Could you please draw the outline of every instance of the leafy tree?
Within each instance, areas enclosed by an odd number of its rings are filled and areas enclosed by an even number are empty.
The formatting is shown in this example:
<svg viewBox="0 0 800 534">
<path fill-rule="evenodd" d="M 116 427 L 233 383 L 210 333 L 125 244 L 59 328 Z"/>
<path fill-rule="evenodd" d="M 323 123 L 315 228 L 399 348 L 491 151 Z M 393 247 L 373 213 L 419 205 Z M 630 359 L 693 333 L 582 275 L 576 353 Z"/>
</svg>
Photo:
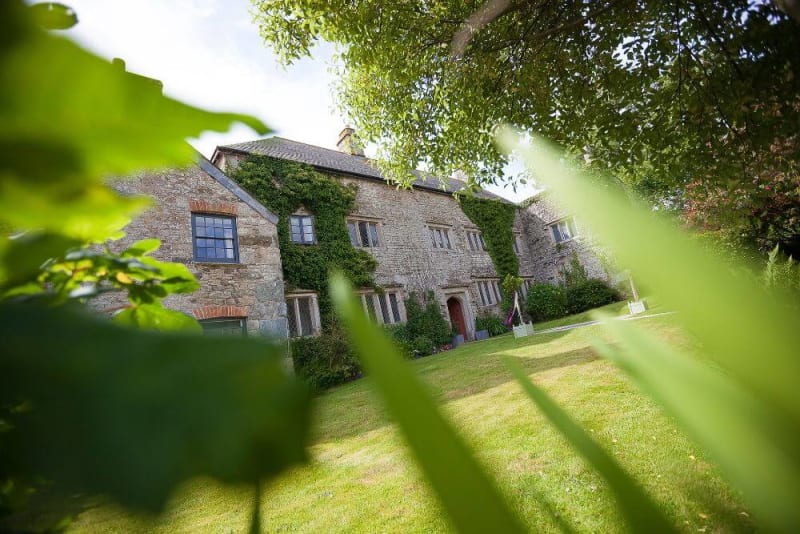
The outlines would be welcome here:
<svg viewBox="0 0 800 534">
<path fill-rule="evenodd" d="M 363 139 L 380 143 L 384 169 L 397 178 L 410 179 L 409 169 L 420 161 L 445 175 L 459 168 L 481 183 L 498 181 L 506 158 L 495 149 L 494 133 L 498 124 L 507 123 L 552 139 L 594 167 L 609 171 L 663 206 L 682 207 L 684 186 L 698 180 L 728 190 L 755 190 L 751 160 L 770 154 L 770 146 L 795 134 L 800 123 L 800 29 L 796 2 L 759 0 L 569 1 L 449 0 L 394 2 L 379 1 L 254 0 L 261 35 L 286 64 L 309 54 L 315 42 L 323 40 L 339 44 L 339 101 Z M 784 161 L 797 160 L 800 152 L 796 143 Z M 777 173 L 789 167 L 775 164 Z"/>
</svg>

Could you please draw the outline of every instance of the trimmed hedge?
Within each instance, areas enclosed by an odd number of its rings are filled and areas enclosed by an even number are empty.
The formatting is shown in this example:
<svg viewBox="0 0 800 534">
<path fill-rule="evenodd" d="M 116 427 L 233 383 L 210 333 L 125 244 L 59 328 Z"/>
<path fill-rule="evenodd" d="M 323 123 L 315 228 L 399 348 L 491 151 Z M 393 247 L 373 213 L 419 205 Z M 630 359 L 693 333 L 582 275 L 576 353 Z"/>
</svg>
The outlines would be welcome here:
<svg viewBox="0 0 800 534">
<path fill-rule="evenodd" d="M 562 317 L 567 315 L 567 299 L 564 287 L 541 283 L 536 283 L 529 288 L 526 300 L 526 304 L 527 310 L 533 321 L 539 322 Z"/>
<path fill-rule="evenodd" d="M 566 288 L 567 313 L 574 314 L 609 304 L 621 299 L 617 291 L 609 286 L 605 281 L 598 279 L 589 279 Z"/>
<path fill-rule="evenodd" d="M 619 292 L 600 279 L 588 279 L 567 287 L 540 283 L 532 285 L 528 293 L 526 305 L 529 314 L 534 321 L 541 322 L 583 312 L 621 300 Z"/>
</svg>

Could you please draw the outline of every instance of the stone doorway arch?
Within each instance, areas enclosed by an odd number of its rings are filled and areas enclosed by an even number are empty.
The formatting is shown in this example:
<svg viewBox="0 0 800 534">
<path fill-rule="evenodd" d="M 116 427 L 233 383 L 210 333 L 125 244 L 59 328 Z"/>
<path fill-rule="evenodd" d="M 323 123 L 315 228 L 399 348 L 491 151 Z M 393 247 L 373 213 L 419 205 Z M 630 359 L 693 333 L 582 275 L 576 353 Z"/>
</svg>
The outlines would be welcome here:
<svg viewBox="0 0 800 534">
<path fill-rule="evenodd" d="M 457 332 L 463 336 L 465 340 L 469 339 L 465 313 L 464 312 L 462 300 L 455 296 L 451 296 L 447 301 L 447 307 L 451 325 L 452 325 Z"/>
</svg>

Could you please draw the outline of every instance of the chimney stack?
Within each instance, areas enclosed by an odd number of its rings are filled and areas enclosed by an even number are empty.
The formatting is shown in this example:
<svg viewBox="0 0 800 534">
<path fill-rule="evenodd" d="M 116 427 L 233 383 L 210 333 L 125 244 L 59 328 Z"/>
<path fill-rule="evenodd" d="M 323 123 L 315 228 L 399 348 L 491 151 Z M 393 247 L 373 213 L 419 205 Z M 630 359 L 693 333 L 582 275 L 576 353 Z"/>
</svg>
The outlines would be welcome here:
<svg viewBox="0 0 800 534">
<path fill-rule="evenodd" d="M 342 152 L 352 155 L 364 157 L 363 148 L 353 128 L 347 126 L 340 132 L 337 144 L 337 149 Z"/>
</svg>

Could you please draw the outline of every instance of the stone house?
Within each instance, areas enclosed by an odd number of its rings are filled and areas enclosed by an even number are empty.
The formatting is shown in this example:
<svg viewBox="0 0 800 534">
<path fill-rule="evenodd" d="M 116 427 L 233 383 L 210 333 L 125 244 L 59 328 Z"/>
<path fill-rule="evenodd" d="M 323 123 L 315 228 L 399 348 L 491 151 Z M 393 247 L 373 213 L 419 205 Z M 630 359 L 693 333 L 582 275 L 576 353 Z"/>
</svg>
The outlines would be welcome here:
<svg viewBox="0 0 800 534">
<path fill-rule="evenodd" d="M 216 148 L 210 161 L 198 155 L 196 163 L 186 168 L 144 173 L 112 184 L 122 193 L 152 196 L 155 204 L 126 227 L 127 236 L 113 246 L 121 250 L 140 238 L 157 237 L 163 242 L 155 258 L 186 264 L 198 279 L 202 288 L 189 295 L 171 295 L 164 304 L 196 317 L 207 332 L 260 335 L 284 338 L 319 334 L 321 327 L 317 293 L 284 287 L 277 229 L 278 218 L 224 173 L 250 155 L 260 155 L 308 164 L 333 180 L 356 186 L 356 208 L 346 217 L 352 245 L 370 253 L 378 262 L 374 277 L 382 292 L 367 287 L 358 290 L 365 310 L 380 324 L 402 323 L 407 319 L 404 302 L 412 291 L 424 296 L 431 289 L 445 319 L 468 340 L 474 339 L 476 317 L 500 314 L 501 281 L 486 248 L 481 231 L 465 214 L 452 194 L 467 185 L 454 177 L 444 183 L 434 176 L 418 171 L 412 189 L 399 189 L 387 183 L 373 161 L 365 157 L 351 128 L 344 129 L 336 151 L 276 137 Z M 523 297 L 532 281 L 555 283 L 574 250 L 591 275 L 605 277 L 602 265 L 578 234 L 573 219 L 565 216 L 541 195 L 517 208 L 513 228 L 520 277 L 524 278 Z M 315 245 L 314 214 L 300 208 L 289 219 L 292 242 Z M 106 295 L 97 300 L 101 308 L 109 311 L 126 304 L 121 295 Z M 481 198 L 509 202 L 488 192 L 479 191 Z"/>
<path fill-rule="evenodd" d="M 347 218 L 352 245 L 368 251 L 378 262 L 374 281 L 385 290 L 382 295 L 369 288 L 360 290 L 363 306 L 379 323 L 390 324 L 406 321 L 403 302 L 411 292 L 424 293 L 432 289 L 443 314 L 466 339 L 474 339 L 476 317 L 500 313 L 501 281 L 484 244 L 480 229 L 466 216 L 452 194 L 464 188 L 465 182 L 452 178 L 443 184 L 434 176 L 418 171 L 411 190 L 398 189 L 387 182 L 373 162 L 364 156 L 352 129 L 346 127 L 341 134 L 336 151 L 277 137 L 218 147 L 210 160 L 222 170 L 230 170 L 249 155 L 258 155 L 304 163 L 335 180 L 357 186 L 356 208 Z M 516 215 L 513 229 L 515 236 L 514 248 L 520 263 L 520 274 L 525 280 L 524 293 L 531 282 L 552 280 L 548 266 L 555 243 L 547 239 L 547 227 L 532 209 L 519 209 Z M 320 331 L 316 294 L 305 292 L 286 294 L 290 336 L 312 335 Z M 290 217 L 292 241 L 314 246 L 313 214 L 300 210 Z M 478 193 L 481 197 L 508 202 L 490 193 L 483 191 Z"/>
<path fill-rule="evenodd" d="M 574 254 L 586 270 L 589 277 L 609 280 L 610 276 L 597 253 L 595 245 L 589 232 L 581 226 L 580 221 L 554 203 L 547 192 L 542 192 L 521 203 L 520 207 L 525 228 L 525 235 L 530 249 L 532 263 L 529 268 L 537 281 L 553 284 L 560 282 L 563 273 L 569 266 Z"/>
<path fill-rule="evenodd" d="M 152 255 L 159 260 L 183 263 L 196 275 L 201 287 L 195 293 L 171 295 L 163 302 L 166 306 L 194 316 L 208 333 L 262 335 L 283 338 L 287 335 L 282 268 L 277 236 L 277 217 L 198 153 L 196 163 L 185 168 L 143 173 L 129 178 L 113 181 L 112 186 L 125 195 L 145 195 L 153 198 L 153 205 L 126 227 L 126 237 L 113 243 L 112 248 L 119 252 L 141 238 L 155 237 L 161 240 L 161 247 Z M 125 296 L 118 294 L 108 294 L 96 299 L 94 305 L 102 310 L 112 311 L 126 305 Z"/>
</svg>

